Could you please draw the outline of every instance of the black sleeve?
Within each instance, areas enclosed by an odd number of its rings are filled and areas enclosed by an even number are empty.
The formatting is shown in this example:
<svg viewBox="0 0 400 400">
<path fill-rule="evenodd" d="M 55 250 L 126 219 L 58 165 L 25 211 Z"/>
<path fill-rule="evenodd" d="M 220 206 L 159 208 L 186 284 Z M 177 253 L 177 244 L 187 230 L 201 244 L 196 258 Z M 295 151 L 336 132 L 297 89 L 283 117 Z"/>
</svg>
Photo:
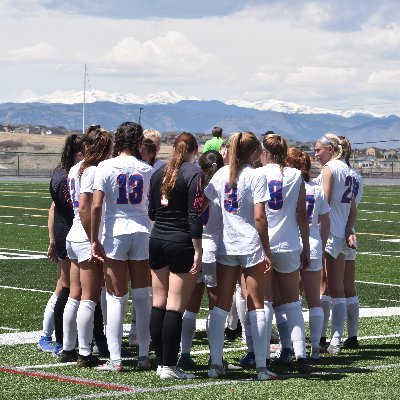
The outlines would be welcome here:
<svg viewBox="0 0 400 400">
<path fill-rule="evenodd" d="M 148 196 L 148 214 L 149 218 L 153 221 L 155 221 L 156 208 L 154 196 L 154 190 L 155 174 L 153 174 L 150 181 L 150 184 Z"/>
<path fill-rule="evenodd" d="M 202 203 L 204 187 L 204 176 L 201 170 L 197 172 L 189 182 L 188 191 L 188 219 L 191 236 L 194 239 L 201 239 L 203 230 L 202 211 Z"/>
</svg>

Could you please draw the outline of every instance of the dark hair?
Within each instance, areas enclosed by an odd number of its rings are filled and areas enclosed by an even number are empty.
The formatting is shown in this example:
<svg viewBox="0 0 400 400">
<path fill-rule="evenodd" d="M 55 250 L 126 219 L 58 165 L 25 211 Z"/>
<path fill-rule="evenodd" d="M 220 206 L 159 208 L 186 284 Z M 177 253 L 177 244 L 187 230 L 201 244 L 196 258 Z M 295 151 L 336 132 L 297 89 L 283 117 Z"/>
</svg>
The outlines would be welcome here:
<svg viewBox="0 0 400 400">
<path fill-rule="evenodd" d="M 108 131 L 102 128 L 97 128 L 91 129 L 89 126 L 88 132 L 84 134 L 85 152 L 85 156 L 83 161 L 79 169 L 78 174 L 79 179 L 85 170 L 86 169 L 91 166 L 97 166 L 101 161 L 105 160 L 107 156 L 110 152 L 113 141 L 112 134 Z"/>
<path fill-rule="evenodd" d="M 147 139 L 145 138 L 142 143 L 142 147 L 145 147 L 147 150 L 151 155 L 152 156 L 150 160 L 147 161 L 149 165 L 150 164 L 152 166 L 154 165 L 157 151 L 157 147 L 154 142 L 150 139 Z"/>
<path fill-rule="evenodd" d="M 220 127 L 214 127 L 212 130 L 212 136 L 215 137 L 222 137 L 222 135 L 223 129 Z"/>
<path fill-rule="evenodd" d="M 351 152 L 352 151 L 350 142 L 347 137 L 343 136 L 338 136 L 341 142 L 340 143 L 342 147 L 343 151 L 343 155 L 345 159 L 346 164 L 349 166 L 350 166 L 350 162 Z"/>
<path fill-rule="evenodd" d="M 287 158 L 287 163 L 288 165 L 301 171 L 302 176 L 305 182 L 309 182 L 310 178 L 311 161 L 309 155 L 305 152 L 292 147 L 288 149 Z"/>
<path fill-rule="evenodd" d="M 216 171 L 224 166 L 224 162 L 222 157 L 220 153 L 214 150 L 209 150 L 202 154 L 199 160 L 199 164 L 205 175 L 205 180 L 204 184 L 207 185 Z"/>
<path fill-rule="evenodd" d="M 70 134 L 66 139 L 62 150 L 61 157 L 60 165 L 63 170 L 68 174 L 71 168 L 75 162 L 75 155 L 79 152 L 84 152 L 84 145 L 82 135 L 74 134 Z"/>
<path fill-rule="evenodd" d="M 258 158 L 256 157 L 252 157 L 258 153 L 258 157 L 261 155 L 261 145 L 257 137 L 251 132 L 239 132 L 232 135 L 230 142 L 230 162 L 229 183 L 232 185 L 237 183 L 238 176 L 240 171 L 246 163 L 252 163 Z"/>
<path fill-rule="evenodd" d="M 268 134 L 264 135 L 263 140 L 263 146 L 265 150 L 269 152 L 271 157 L 274 162 L 280 165 L 282 170 L 286 166 L 287 154 L 288 149 L 286 140 L 282 136 L 272 133 L 274 134 Z"/>
<path fill-rule="evenodd" d="M 141 160 L 141 156 L 139 152 L 138 147 L 142 142 L 144 137 L 143 134 L 143 130 L 141 125 L 133 122 L 124 122 L 119 125 L 115 134 L 114 142 L 113 157 L 117 156 L 123 151 L 127 151 L 131 153 L 137 159 Z"/>
<path fill-rule="evenodd" d="M 161 190 L 162 195 L 168 200 L 171 192 L 175 186 L 177 175 L 180 168 L 189 153 L 191 153 L 198 149 L 198 145 L 196 139 L 192 134 L 187 132 L 183 132 L 176 137 L 170 159 L 166 165 L 162 181 Z"/>
</svg>

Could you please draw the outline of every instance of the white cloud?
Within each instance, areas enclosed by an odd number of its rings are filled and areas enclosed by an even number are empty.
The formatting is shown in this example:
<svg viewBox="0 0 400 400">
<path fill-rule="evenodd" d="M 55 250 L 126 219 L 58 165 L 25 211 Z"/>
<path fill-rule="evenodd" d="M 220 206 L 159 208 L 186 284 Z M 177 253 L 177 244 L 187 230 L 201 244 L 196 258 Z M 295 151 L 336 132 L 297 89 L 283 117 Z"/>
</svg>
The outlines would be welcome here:
<svg viewBox="0 0 400 400">
<path fill-rule="evenodd" d="M 56 54 L 54 47 L 46 43 L 39 43 L 33 46 L 16 49 L 10 51 L 5 55 L 4 59 L 12 62 L 29 63 L 37 63 L 44 62 L 48 61 L 53 58 Z"/>
<path fill-rule="evenodd" d="M 389 92 L 390 93 L 396 92 L 398 93 L 400 89 L 400 69 L 392 69 L 386 70 L 376 71 L 372 72 L 368 78 L 367 83 L 369 89 Z"/>
<path fill-rule="evenodd" d="M 192 43 L 181 32 L 173 31 L 168 31 L 165 36 L 160 36 L 153 39 L 141 42 L 133 37 L 127 37 L 119 41 L 105 57 L 102 61 L 114 72 L 118 66 L 118 71 L 130 71 L 134 74 L 155 75 L 189 75 L 203 71 L 206 67 L 210 67 L 212 62 L 217 58 L 214 55 L 200 50 Z"/>
</svg>

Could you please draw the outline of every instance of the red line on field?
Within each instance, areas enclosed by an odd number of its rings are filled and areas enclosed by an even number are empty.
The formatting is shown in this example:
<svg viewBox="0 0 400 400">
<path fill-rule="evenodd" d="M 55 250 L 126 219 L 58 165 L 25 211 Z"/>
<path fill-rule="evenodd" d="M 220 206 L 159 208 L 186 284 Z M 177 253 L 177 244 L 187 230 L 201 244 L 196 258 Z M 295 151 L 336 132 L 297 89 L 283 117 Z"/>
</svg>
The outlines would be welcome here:
<svg viewBox="0 0 400 400">
<path fill-rule="evenodd" d="M 13 374 L 23 375 L 31 377 L 35 377 L 60 381 L 91 386 L 100 387 L 110 389 L 125 391 L 131 391 L 136 389 L 134 386 L 112 383 L 81 378 L 75 377 L 56 374 L 48 373 L 40 371 L 30 370 L 23 370 L 16 368 L 9 367 L 0 365 L 0 372 L 12 373 Z"/>
</svg>

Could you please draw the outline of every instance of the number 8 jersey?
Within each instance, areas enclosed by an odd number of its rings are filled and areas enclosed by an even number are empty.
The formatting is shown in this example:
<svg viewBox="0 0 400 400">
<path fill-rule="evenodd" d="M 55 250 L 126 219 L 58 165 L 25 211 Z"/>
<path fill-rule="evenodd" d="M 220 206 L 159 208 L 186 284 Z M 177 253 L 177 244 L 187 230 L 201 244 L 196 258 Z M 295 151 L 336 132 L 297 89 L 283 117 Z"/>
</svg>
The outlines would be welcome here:
<svg viewBox="0 0 400 400">
<path fill-rule="evenodd" d="M 150 226 L 150 220 L 148 216 L 148 191 L 151 177 L 153 173 L 153 168 L 144 162 L 132 156 L 119 156 L 106 160 L 100 163 L 97 168 L 93 189 L 101 191 L 105 193 L 105 208 L 104 235 L 110 237 L 138 232 L 149 232 Z"/>
</svg>

